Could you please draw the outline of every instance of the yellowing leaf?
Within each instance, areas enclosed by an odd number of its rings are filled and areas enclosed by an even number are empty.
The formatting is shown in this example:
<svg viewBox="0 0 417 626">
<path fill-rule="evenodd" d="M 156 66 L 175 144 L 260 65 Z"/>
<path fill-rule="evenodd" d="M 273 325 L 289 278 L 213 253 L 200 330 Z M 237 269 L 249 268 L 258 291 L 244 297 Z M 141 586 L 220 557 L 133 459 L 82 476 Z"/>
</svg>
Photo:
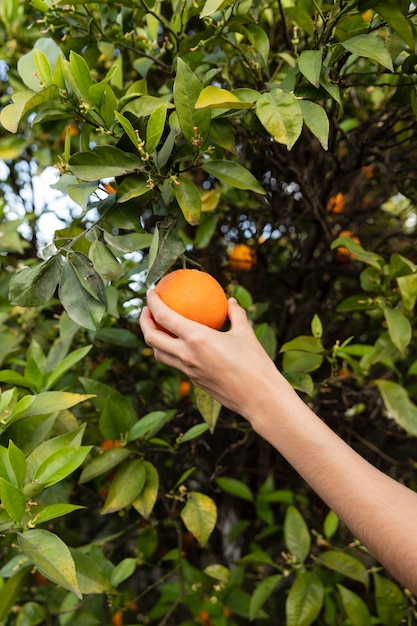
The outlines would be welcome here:
<svg viewBox="0 0 417 626">
<path fill-rule="evenodd" d="M 186 527 L 195 537 L 202 547 L 206 544 L 214 528 L 217 520 L 217 507 L 213 500 L 209 497 L 199 492 L 189 492 L 187 498 L 187 502 L 181 513 L 181 517 Z"/>
<path fill-rule="evenodd" d="M 19 534 L 17 539 L 19 546 L 26 555 L 32 561 L 35 566 L 45 577 L 75 594 L 78 598 L 82 598 L 78 583 L 74 561 L 68 548 L 64 542 L 54 534 L 44 529 L 35 529 Z"/>
<path fill-rule="evenodd" d="M 199 387 L 195 386 L 194 390 L 197 407 L 206 423 L 207 423 L 210 429 L 210 433 L 214 431 L 216 423 L 220 413 L 221 407 L 221 403 L 216 400 L 209 394 Z"/>
<path fill-rule="evenodd" d="M 143 461 L 143 465 L 145 470 L 146 475 L 144 487 L 137 498 L 132 503 L 133 507 L 147 520 L 150 516 L 157 498 L 159 486 L 159 475 L 154 465 L 147 461 Z"/>
<path fill-rule="evenodd" d="M 197 99 L 195 106 L 197 109 L 202 108 L 213 108 L 236 109 L 246 109 L 251 108 L 252 103 L 248 102 L 243 102 L 234 94 L 231 91 L 217 87 L 213 85 L 204 88 L 200 93 Z"/>
</svg>

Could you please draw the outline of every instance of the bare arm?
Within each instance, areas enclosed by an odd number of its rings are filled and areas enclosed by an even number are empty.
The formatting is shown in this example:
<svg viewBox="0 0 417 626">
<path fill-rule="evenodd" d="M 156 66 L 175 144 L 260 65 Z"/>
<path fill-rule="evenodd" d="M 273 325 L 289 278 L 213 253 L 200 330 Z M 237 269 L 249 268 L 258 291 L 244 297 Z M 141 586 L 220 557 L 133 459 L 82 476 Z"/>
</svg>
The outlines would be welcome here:
<svg viewBox="0 0 417 626">
<path fill-rule="evenodd" d="M 164 305 L 155 293 L 148 294 L 148 307 L 144 309 L 140 322 L 146 342 L 154 348 L 155 357 L 167 365 L 180 369 L 196 384 L 214 396 L 223 404 L 246 418 L 257 433 L 274 446 L 290 463 L 388 571 L 413 592 L 417 594 L 417 494 L 379 471 L 354 451 L 308 408 L 277 369 L 260 344 L 248 322 L 245 311 L 232 299 L 229 303 L 230 330 L 226 332 L 212 330 L 183 318 Z M 171 335 L 159 329 L 154 321 L 170 331 Z M 261 401 L 268 396 L 268 403 Z"/>
</svg>

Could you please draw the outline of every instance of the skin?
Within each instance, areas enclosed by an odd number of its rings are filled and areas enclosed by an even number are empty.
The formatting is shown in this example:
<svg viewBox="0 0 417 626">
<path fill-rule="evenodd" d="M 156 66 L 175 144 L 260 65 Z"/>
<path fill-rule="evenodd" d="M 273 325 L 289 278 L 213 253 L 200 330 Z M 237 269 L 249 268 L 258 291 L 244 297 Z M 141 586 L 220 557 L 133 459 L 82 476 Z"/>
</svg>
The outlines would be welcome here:
<svg viewBox="0 0 417 626">
<path fill-rule="evenodd" d="M 230 330 L 224 332 L 216 331 L 182 317 L 167 307 L 154 291 L 150 291 L 140 319 L 140 324 L 146 343 L 154 349 L 155 358 L 163 364 L 182 370 L 194 384 L 202 388 L 231 410 L 240 414 L 250 423 L 255 431 L 277 449 L 375 557 L 395 578 L 413 593 L 417 593 L 417 535 L 416 531 L 417 507 L 417 494 L 377 469 L 359 455 L 330 429 L 300 398 L 275 366 L 258 341 L 249 323 L 245 312 L 232 297 L 229 301 Z"/>
</svg>

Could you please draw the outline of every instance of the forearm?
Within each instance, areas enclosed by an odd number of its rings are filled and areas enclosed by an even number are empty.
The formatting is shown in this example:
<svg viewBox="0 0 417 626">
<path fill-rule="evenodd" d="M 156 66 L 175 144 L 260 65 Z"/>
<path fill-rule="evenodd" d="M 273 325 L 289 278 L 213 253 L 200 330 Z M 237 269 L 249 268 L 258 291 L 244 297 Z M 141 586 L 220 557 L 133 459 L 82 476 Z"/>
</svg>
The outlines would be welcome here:
<svg viewBox="0 0 417 626">
<path fill-rule="evenodd" d="M 382 565 L 413 592 L 417 594 L 417 494 L 397 482 L 375 468 L 346 444 L 303 403 L 291 388 L 282 383 L 264 408 L 259 405 L 249 419 L 257 433 L 270 442 L 293 466 L 306 481 L 369 550 Z"/>
</svg>

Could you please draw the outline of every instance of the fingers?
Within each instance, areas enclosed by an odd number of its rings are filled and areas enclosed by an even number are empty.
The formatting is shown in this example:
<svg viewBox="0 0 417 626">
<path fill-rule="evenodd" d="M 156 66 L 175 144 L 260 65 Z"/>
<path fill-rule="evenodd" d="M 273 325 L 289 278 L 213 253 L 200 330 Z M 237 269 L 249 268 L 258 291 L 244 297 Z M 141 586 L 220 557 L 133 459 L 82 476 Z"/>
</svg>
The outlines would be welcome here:
<svg viewBox="0 0 417 626">
<path fill-rule="evenodd" d="M 231 323 L 232 329 L 243 325 L 249 325 L 248 320 L 246 312 L 238 303 L 236 299 L 232 297 L 228 301 L 228 316 Z"/>
<path fill-rule="evenodd" d="M 154 290 L 149 290 L 147 296 L 147 302 L 155 322 L 161 327 L 176 337 L 186 337 L 191 331 L 194 323 L 174 311 L 166 305 Z"/>
</svg>

